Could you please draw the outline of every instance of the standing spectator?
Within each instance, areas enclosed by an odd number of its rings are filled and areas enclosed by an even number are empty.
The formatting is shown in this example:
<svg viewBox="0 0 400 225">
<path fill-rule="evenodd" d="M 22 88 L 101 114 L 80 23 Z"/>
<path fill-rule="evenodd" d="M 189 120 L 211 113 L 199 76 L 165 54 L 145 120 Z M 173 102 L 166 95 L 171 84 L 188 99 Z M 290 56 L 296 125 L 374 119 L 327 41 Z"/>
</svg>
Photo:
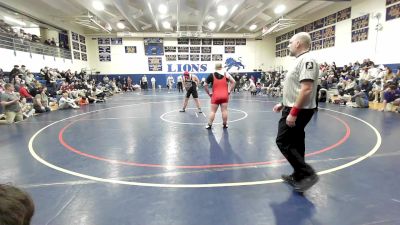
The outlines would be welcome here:
<svg viewBox="0 0 400 225">
<path fill-rule="evenodd" d="M 240 90 L 240 76 L 237 72 L 236 75 L 234 77 L 235 83 L 234 92 L 236 92 L 236 90 L 239 94 Z"/>
<path fill-rule="evenodd" d="M 155 90 L 156 86 L 156 78 L 155 80 L 154 75 L 151 79 L 152 87 L 153 90 Z"/>
<path fill-rule="evenodd" d="M 30 70 L 27 70 L 25 65 L 21 65 L 20 71 L 21 79 L 24 80 L 25 80 L 25 78 L 27 74 L 29 71 Z"/>
<path fill-rule="evenodd" d="M 175 82 L 174 81 L 174 77 L 173 79 L 172 75 L 169 75 L 167 79 L 167 85 L 168 91 L 172 90 L 173 86 L 173 85 Z"/>
<path fill-rule="evenodd" d="M 20 73 L 19 65 L 14 65 L 14 67 L 9 74 L 9 79 L 8 83 L 16 84 L 15 83 L 15 81 L 16 75 L 17 77 Z"/>
<path fill-rule="evenodd" d="M 3 80 L 4 74 L 3 70 L 0 68 L 0 80 Z"/>
<path fill-rule="evenodd" d="M 282 115 L 279 121 L 278 132 L 276 142 L 280 150 L 295 171 L 290 175 L 282 175 L 282 179 L 290 185 L 293 186 L 295 191 L 299 192 L 303 192 L 315 184 L 319 179 L 313 168 L 305 162 L 305 133 L 304 129 L 313 116 L 316 105 L 315 101 L 317 93 L 317 88 L 319 73 L 319 68 L 316 60 L 311 57 L 309 53 L 311 44 L 311 37 L 307 32 L 302 32 L 294 35 L 290 40 L 288 47 L 291 55 L 296 57 L 295 61 L 296 65 L 288 72 L 284 81 L 283 90 L 283 102 L 274 106 L 273 111 L 278 112 L 282 111 Z"/>
<path fill-rule="evenodd" d="M 183 92 L 183 85 L 182 81 L 183 81 L 182 75 L 179 75 L 177 78 L 177 84 L 178 92 L 182 92 L 181 91 Z"/>
<path fill-rule="evenodd" d="M 146 75 L 143 75 L 141 79 L 141 85 L 142 87 L 141 88 L 145 90 L 149 89 L 148 88 L 148 81 Z"/>
</svg>

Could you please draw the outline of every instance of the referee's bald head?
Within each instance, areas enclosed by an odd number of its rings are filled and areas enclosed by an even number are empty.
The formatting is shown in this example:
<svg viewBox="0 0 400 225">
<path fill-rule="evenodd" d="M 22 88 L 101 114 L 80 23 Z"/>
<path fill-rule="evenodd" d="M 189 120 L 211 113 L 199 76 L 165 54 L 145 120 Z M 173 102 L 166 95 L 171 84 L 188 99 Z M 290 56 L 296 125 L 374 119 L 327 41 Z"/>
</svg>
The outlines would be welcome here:
<svg viewBox="0 0 400 225">
<path fill-rule="evenodd" d="M 310 48 L 311 44 L 311 35 L 310 37 L 309 33 L 305 32 L 301 32 L 296 34 L 292 37 L 292 41 L 299 41 L 299 43 L 303 48 L 308 49 Z"/>
</svg>

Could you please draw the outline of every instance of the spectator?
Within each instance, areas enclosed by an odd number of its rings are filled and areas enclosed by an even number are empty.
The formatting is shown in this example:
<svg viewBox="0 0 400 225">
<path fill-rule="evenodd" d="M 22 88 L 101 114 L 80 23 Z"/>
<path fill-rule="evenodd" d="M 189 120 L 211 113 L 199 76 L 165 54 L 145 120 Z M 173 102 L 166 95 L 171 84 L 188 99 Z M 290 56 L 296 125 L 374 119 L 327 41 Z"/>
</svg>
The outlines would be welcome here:
<svg viewBox="0 0 400 225">
<path fill-rule="evenodd" d="M 0 101 L 2 106 L 4 106 L 4 111 L 6 118 L 5 120 L 0 120 L 0 124 L 12 124 L 14 121 L 18 122 L 23 120 L 23 117 L 19 103 L 19 96 L 15 93 L 14 92 L 14 87 L 12 84 L 8 83 L 4 85 L 5 91 L 5 92 L 1 94 L 1 96 Z"/>
<path fill-rule="evenodd" d="M 25 98 L 29 101 L 27 102 L 32 102 L 33 100 L 33 98 L 27 89 L 26 85 L 25 84 L 21 84 L 19 90 L 20 96 Z"/>
<path fill-rule="evenodd" d="M 0 184 L 0 225 L 29 225 L 35 210 L 34 204 L 32 199 L 28 193 L 14 186 L 4 184 Z"/>
<path fill-rule="evenodd" d="M 386 84 L 388 82 L 393 82 L 396 76 L 389 67 L 386 67 L 386 72 L 383 77 L 383 83 Z"/>
<path fill-rule="evenodd" d="M 59 101 L 59 108 L 61 109 L 65 109 L 72 108 L 76 109 L 81 108 L 77 105 L 76 105 L 75 101 L 72 99 L 68 97 L 68 93 L 67 92 L 63 92 L 62 96 Z"/>
<path fill-rule="evenodd" d="M 374 98 L 374 102 L 382 102 L 383 100 L 383 84 L 380 78 L 378 78 L 372 86 L 373 87 L 372 90 L 372 95 Z"/>
<path fill-rule="evenodd" d="M 395 86 L 397 85 L 390 85 L 384 92 L 383 109 L 382 107 L 381 111 L 385 111 L 388 103 L 392 103 L 392 105 L 399 106 L 400 104 L 400 90 Z"/>
<path fill-rule="evenodd" d="M 14 67 L 9 74 L 9 83 L 14 83 L 15 85 L 15 81 L 16 75 L 17 77 L 20 73 L 19 65 L 14 65 Z"/>
<path fill-rule="evenodd" d="M 38 113 L 42 113 L 47 112 L 51 110 L 49 106 L 49 104 L 48 97 L 46 93 L 47 89 L 46 87 L 41 88 L 43 89 L 39 89 L 39 93 L 37 94 L 36 95 L 33 101 L 33 106 L 37 114 Z"/>
<path fill-rule="evenodd" d="M 0 68 L 0 80 L 3 80 L 4 74 L 3 70 Z"/>
<path fill-rule="evenodd" d="M 22 97 L 20 99 L 20 105 L 22 113 L 24 118 L 32 117 L 35 112 L 31 103 L 27 103 L 26 98 Z"/>
<path fill-rule="evenodd" d="M 359 108 L 368 108 L 369 106 L 369 100 L 367 94 L 364 92 L 360 90 L 362 89 L 358 86 L 356 86 L 354 92 L 355 94 L 350 99 L 356 103 L 352 106 Z"/>
</svg>

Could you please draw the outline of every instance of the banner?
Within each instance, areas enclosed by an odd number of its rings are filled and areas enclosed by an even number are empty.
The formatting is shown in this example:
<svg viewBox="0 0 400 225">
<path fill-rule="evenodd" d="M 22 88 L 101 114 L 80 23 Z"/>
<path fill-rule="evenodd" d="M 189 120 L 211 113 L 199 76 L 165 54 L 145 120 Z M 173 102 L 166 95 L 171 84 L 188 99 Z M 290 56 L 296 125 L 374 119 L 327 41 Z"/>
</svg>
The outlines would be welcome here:
<svg viewBox="0 0 400 225">
<path fill-rule="evenodd" d="M 149 72 L 150 71 L 162 71 L 162 58 L 160 57 L 148 57 Z"/>
</svg>

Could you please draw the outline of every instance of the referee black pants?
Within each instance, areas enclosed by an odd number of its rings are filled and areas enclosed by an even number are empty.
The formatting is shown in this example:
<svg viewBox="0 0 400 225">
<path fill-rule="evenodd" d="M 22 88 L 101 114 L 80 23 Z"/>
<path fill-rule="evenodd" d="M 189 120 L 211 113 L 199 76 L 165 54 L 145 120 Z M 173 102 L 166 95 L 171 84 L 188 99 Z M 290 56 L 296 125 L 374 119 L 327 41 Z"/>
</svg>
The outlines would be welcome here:
<svg viewBox="0 0 400 225">
<path fill-rule="evenodd" d="M 279 121 L 278 132 L 276 140 L 276 144 L 284 156 L 294 169 L 293 175 L 295 180 L 299 181 L 308 176 L 315 174 L 313 168 L 305 162 L 305 133 L 304 129 L 313 116 L 314 109 L 301 109 L 298 114 L 296 121 L 296 125 L 293 127 L 289 127 L 286 123 L 286 119 L 290 112 L 291 107 L 284 107 L 282 111 L 282 116 Z"/>
</svg>

